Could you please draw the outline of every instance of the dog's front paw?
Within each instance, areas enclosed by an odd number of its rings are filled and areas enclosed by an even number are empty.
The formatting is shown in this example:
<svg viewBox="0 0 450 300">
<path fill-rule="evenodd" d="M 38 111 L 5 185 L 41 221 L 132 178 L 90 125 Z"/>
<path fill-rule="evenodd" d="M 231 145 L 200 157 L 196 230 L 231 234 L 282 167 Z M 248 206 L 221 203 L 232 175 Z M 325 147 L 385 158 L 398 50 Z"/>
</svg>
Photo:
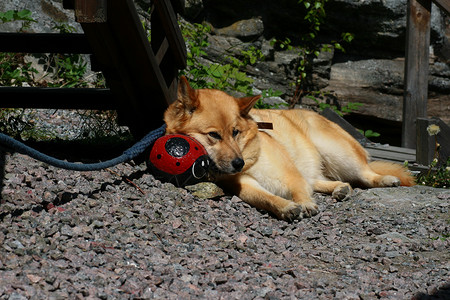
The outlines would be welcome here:
<svg viewBox="0 0 450 300">
<path fill-rule="evenodd" d="M 292 201 L 289 205 L 284 208 L 279 217 L 284 220 L 290 222 L 294 221 L 295 220 L 300 220 L 306 217 L 311 217 L 318 214 L 318 205 L 313 202 L 308 203 L 304 204 L 300 204 L 293 202 Z"/>
<path fill-rule="evenodd" d="M 353 191 L 350 185 L 346 183 L 343 184 L 338 186 L 333 190 L 332 197 L 339 201 L 344 201 L 349 199 L 352 194 L 352 190 Z"/>
</svg>

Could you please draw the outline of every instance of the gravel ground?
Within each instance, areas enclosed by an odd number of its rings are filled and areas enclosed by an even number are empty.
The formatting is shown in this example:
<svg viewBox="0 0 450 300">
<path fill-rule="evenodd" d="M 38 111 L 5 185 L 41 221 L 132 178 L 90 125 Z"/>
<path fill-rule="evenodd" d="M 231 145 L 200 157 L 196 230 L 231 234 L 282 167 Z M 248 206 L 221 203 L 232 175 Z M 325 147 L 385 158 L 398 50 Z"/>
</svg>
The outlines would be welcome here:
<svg viewBox="0 0 450 300">
<path fill-rule="evenodd" d="M 146 172 L 145 165 L 122 164 L 108 170 L 93 172 L 76 172 L 54 168 L 19 154 L 6 154 L 3 164 L 5 170 L 0 202 L 0 299 L 265 299 L 450 299 L 450 223 L 450 191 L 425 187 L 356 190 L 354 196 L 347 202 L 336 202 L 331 197 L 319 194 L 315 195 L 321 211 L 316 217 L 289 224 L 251 207 L 236 197 L 222 195 L 212 199 L 199 199 L 190 192 L 158 181 Z M 50 119 L 54 129 L 68 136 L 75 136 L 77 127 L 63 124 L 78 122 L 73 114 L 41 111 L 37 117 Z"/>
<path fill-rule="evenodd" d="M 353 198 L 345 202 L 336 202 L 329 196 L 316 194 L 321 213 L 314 217 L 289 224 L 251 207 L 236 197 L 223 196 L 212 199 L 198 199 L 187 191 L 158 181 L 145 172 L 145 165 L 122 164 L 109 170 L 94 172 L 74 172 L 51 167 L 19 154 L 7 154 L 0 209 L 0 299 L 145 299 L 149 298 L 180 299 L 399 299 L 450 299 L 449 221 L 450 191 L 424 187 L 357 190 Z"/>
</svg>

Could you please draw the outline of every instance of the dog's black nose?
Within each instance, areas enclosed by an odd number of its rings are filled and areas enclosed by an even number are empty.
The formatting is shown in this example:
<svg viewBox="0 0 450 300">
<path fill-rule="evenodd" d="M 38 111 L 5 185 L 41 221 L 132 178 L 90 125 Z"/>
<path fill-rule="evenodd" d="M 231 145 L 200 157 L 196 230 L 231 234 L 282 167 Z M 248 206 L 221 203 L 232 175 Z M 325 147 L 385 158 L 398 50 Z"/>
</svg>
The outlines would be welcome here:
<svg viewBox="0 0 450 300">
<path fill-rule="evenodd" d="M 241 171 L 243 167 L 245 164 L 244 160 L 240 158 L 235 158 L 231 163 L 233 167 L 237 172 Z"/>
</svg>

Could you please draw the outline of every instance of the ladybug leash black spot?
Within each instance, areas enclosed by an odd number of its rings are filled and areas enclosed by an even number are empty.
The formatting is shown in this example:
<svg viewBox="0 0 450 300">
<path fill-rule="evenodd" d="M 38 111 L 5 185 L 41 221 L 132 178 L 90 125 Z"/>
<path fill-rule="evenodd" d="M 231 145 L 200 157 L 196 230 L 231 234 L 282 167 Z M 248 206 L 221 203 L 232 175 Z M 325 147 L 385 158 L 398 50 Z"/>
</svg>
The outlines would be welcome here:
<svg viewBox="0 0 450 300">
<path fill-rule="evenodd" d="M 184 135 L 174 134 L 164 136 L 157 139 L 153 145 L 147 164 L 152 174 L 158 179 L 166 182 L 170 182 L 179 187 L 200 182 L 206 176 L 210 163 L 210 159 L 205 149 L 198 141 L 191 137 Z"/>
</svg>

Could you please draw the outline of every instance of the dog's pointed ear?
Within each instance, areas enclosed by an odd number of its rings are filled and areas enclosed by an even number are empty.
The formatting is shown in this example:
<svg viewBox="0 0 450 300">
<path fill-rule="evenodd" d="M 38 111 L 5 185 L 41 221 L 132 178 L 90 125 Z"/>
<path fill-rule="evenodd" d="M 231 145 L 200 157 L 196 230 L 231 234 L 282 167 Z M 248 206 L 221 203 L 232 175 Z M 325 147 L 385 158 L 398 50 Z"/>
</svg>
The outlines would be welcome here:
<svg viewBox="0 0 450 300">
<path fill-rule="evenodd" d="M 256 102 L 260 99 L 261 95 L 256 95 L 258 96 L 254 96 L 239 98 L 237 100 L 239 107 L 241 115 L 242 116 L 246 116 L 253 107 Z"/>
<path fill-rule="evenodd" d="M 197 109 L 199 102 L 197 92 L 195 89 L 191 88 L 185 76 L 181 76 L 178 84 L 177 99 L 177 100 L 181 107 L 185 109 L 187 112 L 191 113 Z"/>
</svg>

